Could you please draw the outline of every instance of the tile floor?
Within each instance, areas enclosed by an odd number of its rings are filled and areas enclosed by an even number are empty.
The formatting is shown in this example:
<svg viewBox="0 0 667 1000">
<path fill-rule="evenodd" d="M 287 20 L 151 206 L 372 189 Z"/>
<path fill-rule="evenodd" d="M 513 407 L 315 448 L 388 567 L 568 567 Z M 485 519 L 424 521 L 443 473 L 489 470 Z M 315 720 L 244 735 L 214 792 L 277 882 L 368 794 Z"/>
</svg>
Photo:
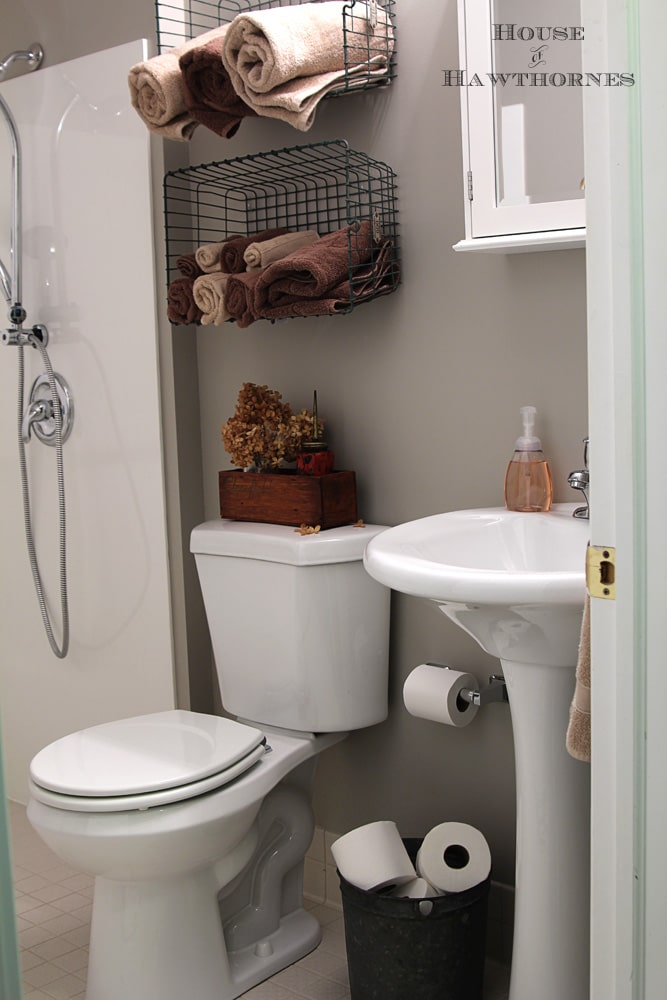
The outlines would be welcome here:
<svg viewBox="0 0 667 1000">
<path fill-rule="evenodd" d="M 63 864 L 39 839 L 28 822 L 23 807 L 10 802 L 10 817 L 16 896 L 16 910 L 23 971 L 24 1000 L 84 1000 L 93 887 L 93 879 Z M 297 963 L 246 993 L 247 1000 L 350 1000 L 345 952 L 343 916 L 339 909 L 309 902 L 309 907 L 319 920 L 323 929 L 323 940 L 316 950 Z M 490 961 L 487 965 L 485 1000 L 507 1000 L 507 970 Z"/>
</svg>

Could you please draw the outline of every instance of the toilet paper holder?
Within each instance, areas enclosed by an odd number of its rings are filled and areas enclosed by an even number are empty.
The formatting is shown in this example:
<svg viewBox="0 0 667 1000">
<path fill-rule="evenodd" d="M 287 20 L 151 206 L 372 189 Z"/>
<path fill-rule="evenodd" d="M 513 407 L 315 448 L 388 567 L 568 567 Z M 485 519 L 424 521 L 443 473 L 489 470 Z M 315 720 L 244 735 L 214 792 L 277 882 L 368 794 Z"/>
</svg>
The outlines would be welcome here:
<svg viewBox="0 0 667 1000">
<path fill-rule="evenodd" d="M 469 703 L 478 707 L 494 702 L 500 702 L 509 703 L 509 700 L 505 681 L 503 675 L 492 674 L 489 678 L 488 684 L 484 687 L 480 689 L 463 688 L 459 693 L 459 696 Z"/>
</svg>

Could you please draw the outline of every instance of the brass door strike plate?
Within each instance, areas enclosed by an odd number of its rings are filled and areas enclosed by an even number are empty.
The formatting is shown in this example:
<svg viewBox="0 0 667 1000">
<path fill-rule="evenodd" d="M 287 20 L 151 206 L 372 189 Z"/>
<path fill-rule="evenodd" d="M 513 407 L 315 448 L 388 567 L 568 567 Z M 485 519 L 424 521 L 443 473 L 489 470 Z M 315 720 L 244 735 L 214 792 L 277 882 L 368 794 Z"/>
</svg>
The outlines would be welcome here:
<svg viewBox="0 0 667 1000">
<path fill-rule="evenodd" d="M 586 582 L 588 591 L 591 597 L 612 600 L 616 600 L 616 549 L 612 547 L 597 546 L 589 545 L 587 549 L 586 564 Z"/>
</svg>

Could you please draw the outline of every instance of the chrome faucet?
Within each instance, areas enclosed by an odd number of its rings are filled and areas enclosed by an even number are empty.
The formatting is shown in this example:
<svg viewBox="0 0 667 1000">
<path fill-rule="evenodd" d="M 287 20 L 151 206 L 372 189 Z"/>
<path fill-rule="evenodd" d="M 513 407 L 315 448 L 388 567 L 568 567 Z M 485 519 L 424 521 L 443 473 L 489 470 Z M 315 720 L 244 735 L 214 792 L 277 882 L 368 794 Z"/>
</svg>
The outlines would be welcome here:
<svg viewBox="0 0 667 1000">
<path fill-rule="evenodd" d="M 588 464 L 589 438 L 587 437 L 583 439 L 584 447 L 584 469 L 571 472 L 568 477 L 568 483 L 571 488 L 582 492 L 585 501 L 585 505 L 576 508 L 573 513 L 574 518 L 589 519 L 590 513 L 590 508 L 588 494 L 590 479 Z"/>
</svg>

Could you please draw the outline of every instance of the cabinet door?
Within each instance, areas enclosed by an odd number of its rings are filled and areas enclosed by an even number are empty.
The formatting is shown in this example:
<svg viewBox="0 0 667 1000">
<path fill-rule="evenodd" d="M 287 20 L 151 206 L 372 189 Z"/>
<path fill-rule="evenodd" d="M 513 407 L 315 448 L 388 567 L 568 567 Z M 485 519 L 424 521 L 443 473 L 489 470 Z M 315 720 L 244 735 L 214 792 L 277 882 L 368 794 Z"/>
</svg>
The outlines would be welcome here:
<svg viewBox="0 0 667 1000">
<path fill-rule="evenodd" d="M 585 224 L 583 133 L 583 90 L 580 0 L 561 0 L 556 4 L 542 0 L 462 0 L 458 14 L 464 18 L 460 33 L 465 45 L 465 72 L 462 96 L 464 115 L 468 123 L 468 148 L 469 234 L 472 238 L 582 228 Z"/>
</svg>

